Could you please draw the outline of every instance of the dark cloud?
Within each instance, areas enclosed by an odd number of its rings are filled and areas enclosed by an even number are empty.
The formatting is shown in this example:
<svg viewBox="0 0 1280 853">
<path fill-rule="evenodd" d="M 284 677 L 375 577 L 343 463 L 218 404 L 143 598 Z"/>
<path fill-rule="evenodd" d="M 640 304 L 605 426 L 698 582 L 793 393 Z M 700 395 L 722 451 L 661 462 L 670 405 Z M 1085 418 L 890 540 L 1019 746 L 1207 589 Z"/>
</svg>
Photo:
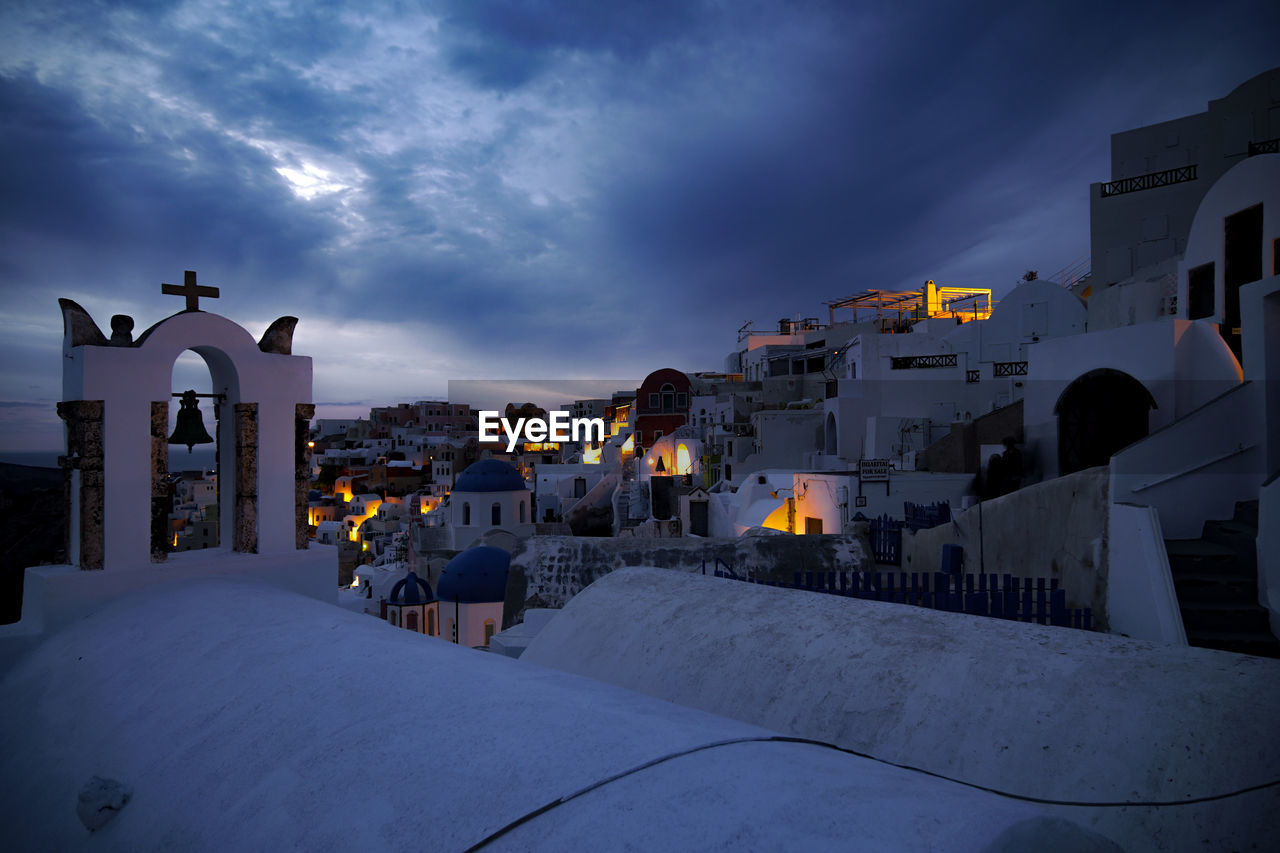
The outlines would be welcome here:
<svg viewBox="0 0 1280 853">
<path fill-rule="evenodd" d="M 478 3 L 460 0 L 442 5 L 442 28 L 452 68 L 480 85 L 498 89 L 516 89 L 553 65 L 563 53 L 576 51 L 607 55 L 627 64 L 642 62 L 662 44 L 698 39 L 709 31 L 704 4 L 690 0 L 615 0 L 608 2 L 573 0 L 566 2 L 524 2 L 517 0 Z"/>
</svg>

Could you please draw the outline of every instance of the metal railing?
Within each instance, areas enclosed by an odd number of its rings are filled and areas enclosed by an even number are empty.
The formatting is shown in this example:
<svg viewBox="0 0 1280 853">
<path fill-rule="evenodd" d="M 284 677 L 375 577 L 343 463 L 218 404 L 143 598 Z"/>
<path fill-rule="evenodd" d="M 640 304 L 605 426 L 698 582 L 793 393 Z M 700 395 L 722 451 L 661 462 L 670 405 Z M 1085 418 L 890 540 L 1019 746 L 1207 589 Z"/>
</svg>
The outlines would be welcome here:
<svg viewBox="0 0 1280 853">
<path fill-rule="evenodd" d="M 891 357 L 890 368 L 894 370 L 905 369 L 940 368 L 957 367 L 957 354 L 924 355 L 913 356 Z"/>
<path fill-rule="evenodd" d="M 1250 141 L 1248 147 L 1248 156 L 1271 153 L 1280 153 L 1280 137 L 1256 142 Z"/>
<path fill-rule="evenodd" d="M 1028 374 L 1028 362 L 1024 361 L 1018 361 L 1014 362 L 993 362 L 993 377 L 1024 376 Z"/>
<path fill-rule="evenodd" d="M 1189 165 L 1105 183 L 1102 185 L 1101 196 L 1106 197 L 1139 191 L 1191 181 L 1197 179 L 1197 165 Z"/>
</svg>

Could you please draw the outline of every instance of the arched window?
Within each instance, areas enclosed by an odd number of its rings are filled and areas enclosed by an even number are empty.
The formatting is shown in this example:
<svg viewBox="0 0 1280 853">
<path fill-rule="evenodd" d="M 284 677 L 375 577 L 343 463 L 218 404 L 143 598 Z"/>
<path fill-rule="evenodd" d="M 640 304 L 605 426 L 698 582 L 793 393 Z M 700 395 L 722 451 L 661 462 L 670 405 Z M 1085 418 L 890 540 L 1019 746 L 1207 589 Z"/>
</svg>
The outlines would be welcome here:
<svg viewBox="0 0 1280 853">
<path fill-rule="evenodd" d="M 491 637 L 494 635 L 496 627 L 494 619 L 486 619 L 484 623 L 484 644 L 487 648 L 489 646 Z"/>
<path fill-rule="evenodd" d="M 691 473 L 691 457 L 689 449 L 684 443 L 680 443 L 677 447 L 676 453 L 675 472 L 678 475 L 685 475 Z"/>
<path fill-rule="evenodd" d="M 463 507 L 462 525 L 470 525 L 471 521 L 471 511 L 469 502 L 464 502 Z"/>
<path fill-rule="evenodd" d="M 675 388 L 671 383 L 667 383 L 660 387 L 661 411 L 664 413 L 671 413 L 675 411 Z"/>
<path fill-rule="evenodd" d="M 418 628 L 418 613 L 411 611 L 405 615 L 405 622 L 404 627 L 409 630 L 417 632 Z"/>
<path fill-rule="evenodd" d="M 430 636 L 436 636 L 436 614 L 434 609 L 427 610 L 427 629 L 426 633 Z"/>
<path fill-rule="evenodd" d="M 491 507 L 491 524 L 494 526 L 498 526 L 502 524 L 501 515 L 501 506 L 499 502 L 494 502 Z"/>
</svg>

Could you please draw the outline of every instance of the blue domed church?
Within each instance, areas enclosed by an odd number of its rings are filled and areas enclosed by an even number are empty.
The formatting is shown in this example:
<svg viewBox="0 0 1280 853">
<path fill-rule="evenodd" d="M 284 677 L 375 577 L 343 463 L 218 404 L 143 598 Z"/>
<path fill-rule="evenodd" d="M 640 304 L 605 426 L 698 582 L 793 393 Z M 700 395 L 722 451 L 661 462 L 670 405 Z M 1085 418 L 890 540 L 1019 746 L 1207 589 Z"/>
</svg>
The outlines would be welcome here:
<svg viewBox="0 0 1280 853">
<path fill-rule="evenodd" d="M 495 458 L 486 458 L 471 464 L 458 477 L 449 497 L 450 512 L 449 516 L 452 544 L 455 549 L 465 549 L 486 533 L 493 530 L 503 530 L 521 538 L 533 535 L 534 529 L 531 494 L 519 472 L 509 463 Z"/>
<path fill-rule="evenodd" d="M 429 584 L 411 571 L 393 587 L 389 598 L 383 602 L 383 617 L 392 625 L 472 647 L 487 647 L 492 636 L 502 629 L 510 555 L 500 548 L 476 545 L 455 556 L 442 570 L 437 586 L 437 594 L 433 594 Z"/>
</svg>

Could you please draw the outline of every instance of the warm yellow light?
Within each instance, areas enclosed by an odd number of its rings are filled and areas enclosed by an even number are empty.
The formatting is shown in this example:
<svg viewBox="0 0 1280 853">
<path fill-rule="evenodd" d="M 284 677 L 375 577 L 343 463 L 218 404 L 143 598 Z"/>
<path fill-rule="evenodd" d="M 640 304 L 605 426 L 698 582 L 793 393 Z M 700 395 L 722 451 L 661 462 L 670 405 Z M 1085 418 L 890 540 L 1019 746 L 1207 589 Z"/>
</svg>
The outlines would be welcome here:
<svg viewBox="0 0 1280 853">
<path fill-rule="evenodd" d="M 308 441 L 307 445 L 309 449 L 310 448 L 314 448 L 315 446 L 315 442 L 313 441 Z"/>
<path fill-rule="evenodd" d="M 621 449 L 624 454 L 628 454 L 634 452 L 634 433 L 633 433 L 627 437 L 627 438 L 622 445 Z"/>
<path fill-rule="evenodd" d="M 584 448 L 582 460 L 584 464 L 598 464 L 601 462 L 602 448 L 596 447 L 588 447 Z"/>
<path fill-rule="evenodd" d="M 691 473 L 691 459 L 689 449 L 684 443 L 678 444 L 676 455 L 676 475 L 683 475 Z"/>
<path fill-rule="evenodd" d="M 765 520 L 762 525 L 763 527 L 786 532 L 790 532 L 787 522 L 788 520 L 788 513 L 786 504 L 784 500 L 783 505 L 774 510 Z"/>
<path fill-rule="evenodd" d="M 655 459 L 651 456 L 649 456 L 647 462 L 648 460 L 648 464 L 652 466 L 656 464 L 656 463 Z"/>
</svg>

